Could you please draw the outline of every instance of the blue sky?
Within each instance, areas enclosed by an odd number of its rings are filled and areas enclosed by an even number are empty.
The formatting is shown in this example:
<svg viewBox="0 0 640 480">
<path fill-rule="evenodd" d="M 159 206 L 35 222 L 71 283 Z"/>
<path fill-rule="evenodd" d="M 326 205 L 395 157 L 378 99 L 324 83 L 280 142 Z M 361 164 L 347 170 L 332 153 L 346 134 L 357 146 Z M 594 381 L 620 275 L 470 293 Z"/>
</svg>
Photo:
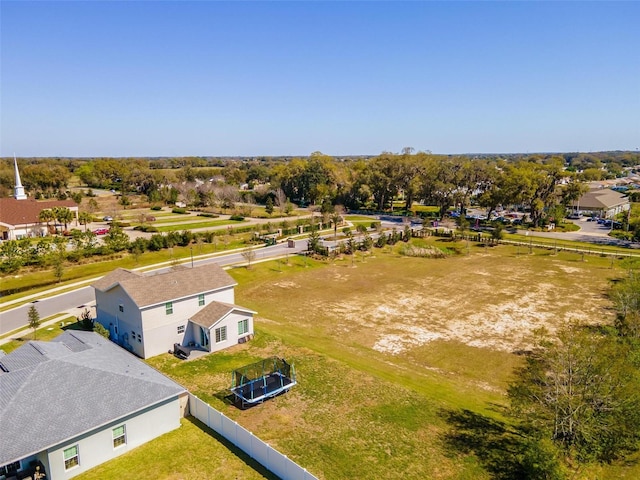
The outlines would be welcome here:
<svg viewBox="0 0 640 480">
<path fill-rule="evenodd" d="M 30 156 L 306 155 L 318 150 L 331 155 L 371 154 L 411 147 L 436 153 L 635 150 L 640 147 L 640 2 L 206 2 L 17 2 L 1 1 L 0 155 Z"/>
</svg>

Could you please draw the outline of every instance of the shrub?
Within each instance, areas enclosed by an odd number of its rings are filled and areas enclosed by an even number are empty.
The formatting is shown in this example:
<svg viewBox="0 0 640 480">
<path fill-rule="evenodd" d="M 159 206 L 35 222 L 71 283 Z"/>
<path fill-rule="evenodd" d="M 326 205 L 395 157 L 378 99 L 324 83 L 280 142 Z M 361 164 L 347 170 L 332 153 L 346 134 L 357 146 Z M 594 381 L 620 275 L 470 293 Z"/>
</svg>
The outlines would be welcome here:
<svg viewBox="0 0 640 480">
<path fill-rule="evenodd" d="M 213 213 L 201 212 L 203 213 L 199 213 L 198 216 L 210 218 L 217 218 L 220 216 L 218 215 Z"/>
<path fill-rule="evenodd" d="M 166 237 L 161 234 L 155 234 L 150 237 L 148 244 L 148 249 L 152 251 L 157 251 L 167 247 Z"/>
<path fill-rule="evenodd" d="M 114 221 L 111 224 L 112 227 L 120 227 L 120 228 L 132 226 L 130 222 Z"/>
<path fill-rule="evenodd" d="M 158 205 L 155 205 L 149 208 L 154 211 L 158 211 L 162 210 L 162 207 Z"/>
<path fill-rule="evenodd" d="M 174 207 L 172 210 L 172 213 L 179 214 L 186 214 L 187 212 L 185 208 Z"/>
<path fill-rule="evenodd" d="M 235 221 L 243 221 L 244 219 L 244 217 L 240 215 L 235 214 L 230 216 L 230 220 Z"/>
<path fill-rule="evenodd" d="M 154 226 L 148 225 L 138 225 L 133 228 L 133 230 L 145 232 L 158 232 L 158 228 Z"/>
</svg>

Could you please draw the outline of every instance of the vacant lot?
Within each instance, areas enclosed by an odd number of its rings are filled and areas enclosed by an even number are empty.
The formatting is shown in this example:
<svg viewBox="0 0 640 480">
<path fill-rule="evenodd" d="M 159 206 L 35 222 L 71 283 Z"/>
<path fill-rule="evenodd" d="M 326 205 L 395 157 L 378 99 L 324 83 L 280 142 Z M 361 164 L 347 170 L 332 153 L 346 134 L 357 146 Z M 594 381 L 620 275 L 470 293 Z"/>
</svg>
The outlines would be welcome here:
<svg viewBox="0 0 640 480">
<path fill-rule="evenodd" d="M 223 353 L 183 363 L 167 355 L 155 358 L 151 363 L 323 479 L 513 478 L 521 441 L 504 417 L 505 389 L 514 366 L 523 361 L 520 353 L 530 347 L 532 330 L 542 327 L 552 330 L 568 321 L 609 322 L 612 316 L 606 295 L 610 279 L 620 273 L 608 259 L 567 254 L 553 255 L 548 250 L 529 255 L 510 247 L 483 248 L 473 245 L 469 254 L 442 259 L 405 258 L 391 251 L 375 250 L 374 256 L 323 264 L 296 258 L 288 265 L 272 262 L 230 272 L 239 280 L 236 303 L 258 310 L 256 340 Z M 295 361 L 299 384 L 287 394 L 245 411 L 238 410 L 226 401 L 232 369 L 273 354 Z M 637 467 L 612 467 L 583 470 L 577 478 L 632 478 L 640 472 Z M 466 245 L 447 244 L 435 241 L 437 245 L 466 252 Z"/>
</svg>

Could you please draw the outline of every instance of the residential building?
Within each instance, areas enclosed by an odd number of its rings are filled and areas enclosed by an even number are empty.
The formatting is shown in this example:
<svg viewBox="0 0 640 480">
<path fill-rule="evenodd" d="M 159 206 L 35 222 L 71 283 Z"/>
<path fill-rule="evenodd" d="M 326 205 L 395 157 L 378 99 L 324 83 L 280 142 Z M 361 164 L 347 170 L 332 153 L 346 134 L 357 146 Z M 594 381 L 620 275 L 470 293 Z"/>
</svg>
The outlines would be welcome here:
<svg viewBox="0 0 640 480">
<path fill-rule="evenodd" d="M 117 269 L 94 283 L 96 303 L 96 320 L 109 330 L 112 340 L 142 358 L 147 358 L 173 350 L 175 344 L 206 352 L 214 352 L 245 341 L 253 335 L 253 311 L 234 304 L 234 289 L 236 282 L 218 264 L 209 264 L 192 268 L 180 268 L 152 275 L 145 275 L 124 269 Z"/>
<path fill-rule="evenodd" d="M 128 352 L 96 333 L 68 330 L 50 342 L 30 341 L 9 354 L 0 356 L 0 480 L 19 478 L 33 478 L 36 468 L 48 480 L 66 480 L 128 451 L 180 426 L 180 418 L 187 413 L 188 393 L 183 387 L 158 372 Z"/>
</svg>

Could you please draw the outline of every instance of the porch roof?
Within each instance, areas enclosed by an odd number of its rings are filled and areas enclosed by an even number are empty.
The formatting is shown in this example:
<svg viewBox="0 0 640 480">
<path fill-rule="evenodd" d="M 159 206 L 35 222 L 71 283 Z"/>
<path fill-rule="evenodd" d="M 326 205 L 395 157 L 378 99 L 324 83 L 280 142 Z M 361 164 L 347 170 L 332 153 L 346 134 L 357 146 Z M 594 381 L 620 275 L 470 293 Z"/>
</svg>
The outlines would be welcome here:
<svg viewBox="0 0 640 480">
<path fill-rule="evenodd" d="M 209 329 L 233 311 L 239 311 L 251 315 L 255 314 L 256 312 L 237 305 L 221 302 L 214 301 L 207 305 L 202 309 L 191 317 L 189 320 L 194 323 L 205 328 Z"/>
</svg>

